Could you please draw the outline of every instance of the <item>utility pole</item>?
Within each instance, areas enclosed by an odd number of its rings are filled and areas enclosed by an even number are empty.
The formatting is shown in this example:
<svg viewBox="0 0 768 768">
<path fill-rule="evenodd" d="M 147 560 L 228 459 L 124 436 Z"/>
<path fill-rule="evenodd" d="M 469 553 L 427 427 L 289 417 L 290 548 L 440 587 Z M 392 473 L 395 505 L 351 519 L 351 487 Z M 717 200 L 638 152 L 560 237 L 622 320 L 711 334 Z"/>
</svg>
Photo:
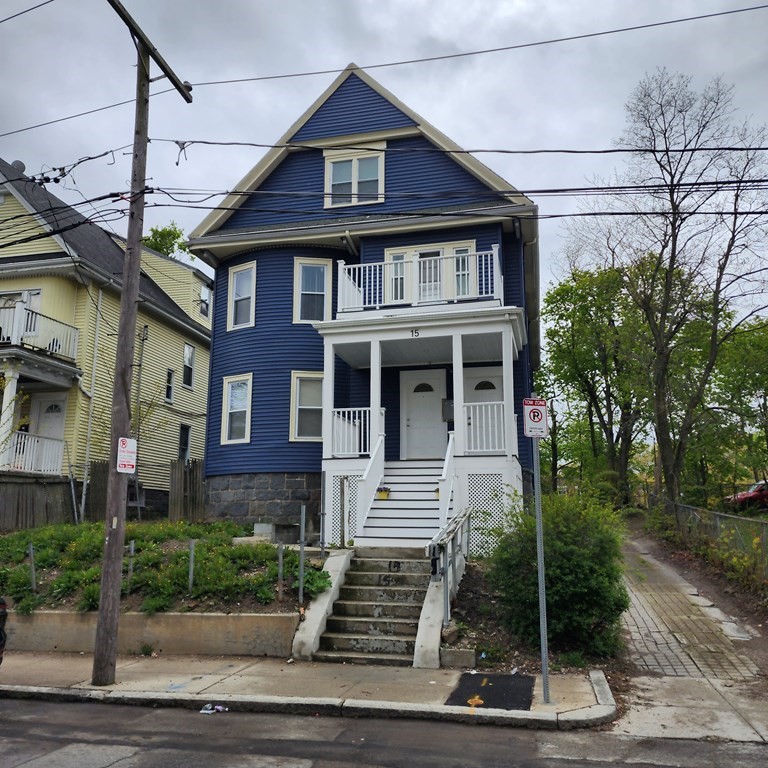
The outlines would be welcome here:
<svg viewBox="0 0 768 768">
<path fill-rule="evenodd" d="M 131 412 L 132 366 L 135 350 L 135 337 L 138 308 L 142 236 L 143 228 L 150 86 L 150 59 L 154 60 L 188 104 L 192 102 L 191 86 L 181 82 L 118 0 L 106 0 L 129 28 L 138 52 L 134 137 L 129 214 L 123 274 L 113 392 L 111 434 L 105 534 L 99 612 L 96 632 L 92 678 L 92 685 L 109 685 L 114 684 L 117 652 L 117 639 L 125 532 L 128 474 L 118 472 L 117 459 L 118 440 L 130 435 Z"/>
</svg>

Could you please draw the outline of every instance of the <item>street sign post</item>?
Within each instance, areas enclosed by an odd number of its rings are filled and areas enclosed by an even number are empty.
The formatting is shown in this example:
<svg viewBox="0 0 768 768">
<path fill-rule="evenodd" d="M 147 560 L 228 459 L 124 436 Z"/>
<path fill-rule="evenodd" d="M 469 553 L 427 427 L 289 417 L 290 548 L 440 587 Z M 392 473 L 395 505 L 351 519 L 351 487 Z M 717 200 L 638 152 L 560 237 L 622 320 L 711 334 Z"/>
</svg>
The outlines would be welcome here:
<svg viewBox="0 0 768 768">
<path fill-rule="evenodd" d="M 540 632 L 542 670 L 542 684 L 544 703 L 550 704 L 548 672 L 548 650 L 545 577 L 543 541 L 543 527 L 541 503 L 541 490 L 539 444 L 539 438 L 548 436 L 547 400 L 533 397 L 523 399 L 524 427 L 524 435 L 532 438 L 533 448 L 534 489 L 536 527 L 538 587 L 539 597 Z"/>
</svg>

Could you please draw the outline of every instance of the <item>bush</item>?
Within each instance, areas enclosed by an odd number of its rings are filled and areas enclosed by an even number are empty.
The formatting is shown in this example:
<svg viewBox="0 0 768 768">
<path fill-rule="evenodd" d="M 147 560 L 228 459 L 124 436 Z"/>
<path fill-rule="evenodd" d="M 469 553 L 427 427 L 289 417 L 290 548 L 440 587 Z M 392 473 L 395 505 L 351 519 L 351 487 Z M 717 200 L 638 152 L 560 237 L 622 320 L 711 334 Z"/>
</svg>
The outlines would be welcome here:
<svg viewBox="0 0 768 768">
<path fill-rule="evenodd" d="M 621 526 L 619 514 L 592 498 L 551 495 L 543 498 L 542 508 L 548 641 L 559 650 L 580 652 L 595 656 L 612 656 L 621 648 L 620 616 L 629 606 L 629 598 L 622 579 Z M 523 642 L 535 645 L 540 639 L 538 579 L 535 517 L 517 504 L 510 509 L 505 529 L 496 533 L 496 544 L 491 560 L 491 578 L 500 592 L 505 621 Z"/>
</svg>

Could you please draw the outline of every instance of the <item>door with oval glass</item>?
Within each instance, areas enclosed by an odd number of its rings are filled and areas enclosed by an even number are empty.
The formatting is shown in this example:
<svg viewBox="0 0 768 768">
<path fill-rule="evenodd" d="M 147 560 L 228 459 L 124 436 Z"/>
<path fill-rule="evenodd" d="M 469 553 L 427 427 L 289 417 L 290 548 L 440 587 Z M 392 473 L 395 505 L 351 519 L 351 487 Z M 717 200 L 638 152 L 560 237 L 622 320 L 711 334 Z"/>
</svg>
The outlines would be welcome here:
<svg viewBox="0 0 768 768">
<path fill-rule="evenodd" d="M 444 458 L 447 442 L 447 425 L 443 418 L 442 402 L 446 395 L 446 372 L 443 368 L 414 371 L 404 371 L 400 373 L 401 407 L 401 459 Z"/>
<path fill-rule="evenodd" d="M 31 432 L 42 440 L 35 440 L 35 453 L 33 471 L 58 474 L 61 470 L 66 410 L 66 395 L 38 395 L 33 397 L 31 407 Z"/>
<path fill-rule="evenodd" d="M 504 430 L 504 402 L 502 369 L 498 367 L 485 367 L 481 368 L 469 368 L 464 370 L 464 394 L 466 406 L 466 416 L 467 432 L 466 439 L 467 449 L 470 453 L 503 451 L 505 447 Z"/>
</svg>

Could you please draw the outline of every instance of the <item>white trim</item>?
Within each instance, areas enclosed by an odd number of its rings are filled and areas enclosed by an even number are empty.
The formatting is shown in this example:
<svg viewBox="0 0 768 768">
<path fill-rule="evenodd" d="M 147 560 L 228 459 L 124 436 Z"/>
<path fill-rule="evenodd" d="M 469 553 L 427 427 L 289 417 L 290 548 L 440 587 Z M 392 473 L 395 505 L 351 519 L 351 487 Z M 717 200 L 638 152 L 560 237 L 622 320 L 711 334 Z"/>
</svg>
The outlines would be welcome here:
<svg viewBox="0 0 768 768">
<path fill-rule="evenodd" d="M 168 368 L 166 372 L 166 378 L 164 390 L 164 401 L 168 403 L 173 403 L 175 391 L 175 369 Z M 170 388 L 170 397 L 167 395 Z"/>
<path fill-rule="evenodd" d="M 252 373 L 236 375 L 223 377 L 222 404 L 221 433 L 221 445 L 240 444 L 250 443 L 251 418 L 252 404 Z M 229 402 L 229 385 L 243 381 L 247 384 L 246 405 L 245 434 L 243 438 L 231 439 L 228 436 L 229 417 L 230 413 Z"/>
<path fill-rule="evenodd" d="M 322 442 L 322 435 L 314 437 L 302 437 L 297 435 L 298 423 L 298 409 L 299 405 L 298 400 L 299 389 L 298 385 L 301 380 L 318 380 L 322 383 L 324 376 L 323 372 L 313 371 L 291 371 L 291 378 L 290 419 L 290 427 L 289 442 Z M 322 415 L 323 407 L 323 402 L 319 407 Z"/>
<path fill-rule="evenodd" d="M 236 266 L 230 268 L 228 274 L 227 305 L 227 331 L 235 330 L 247 327 L 253 327 L 255 323 L 256 265 L 256 261 L 246 263 Z M 244 323 L 235 325 L 234 320 L 234 283 L 236 275 L 251 269 L 250 286 L 250 298 L 249 319 Z"/>
<path fill-rule="evenodd" d="M 293 324 L 311 324 L 315 322 L 329 321 L 332 317 L 332 304 L 333 300 L 332 293 L 333 261 L 329 259 L 319 259 L 304 257 L 295 257 L 294 261 L 293 292 Z M 302 294 L 301 287 L 301 269 L 304 265 L 325 267 L 323 319 L 313 319 L 308 320 L 300 318 L 301 308 L 301 298 Z"/>
<path fill-rule="evenodd" d="M 182 365 L 182 386 L 191 390 L 194 388 L 195 369 L 195 360 L 196 354 L 194 345 L 188 343 L 184 343 L 184 347 Z M 189 367 L 191 374 L 190 379 L 190 383 L 188 384 L 184 381 L 186 370 Z M 191 350 L 191 365 L 187 366 L 186 358 L 187 356 L 187 349 Z"/>
<path fill-rule="evenodd" d="M 340 208 L 361 205 L 368 205 L 384 202 L 384 192 L 385 156 L 386 142 L 370 142 L 365 149 L 345 147 L 324 149 L 323 154 L 325 163 L 324 182 L 324 208 Z M 352 163 L 350 201 L 336 204 L 333 200 L 332 177 L 332 168 L 334 163 L 348 161 Z M 373 199 L 359 200 L 359 160 L 377 158 L 378 174 L 377 198 Z"/>
</svg>

